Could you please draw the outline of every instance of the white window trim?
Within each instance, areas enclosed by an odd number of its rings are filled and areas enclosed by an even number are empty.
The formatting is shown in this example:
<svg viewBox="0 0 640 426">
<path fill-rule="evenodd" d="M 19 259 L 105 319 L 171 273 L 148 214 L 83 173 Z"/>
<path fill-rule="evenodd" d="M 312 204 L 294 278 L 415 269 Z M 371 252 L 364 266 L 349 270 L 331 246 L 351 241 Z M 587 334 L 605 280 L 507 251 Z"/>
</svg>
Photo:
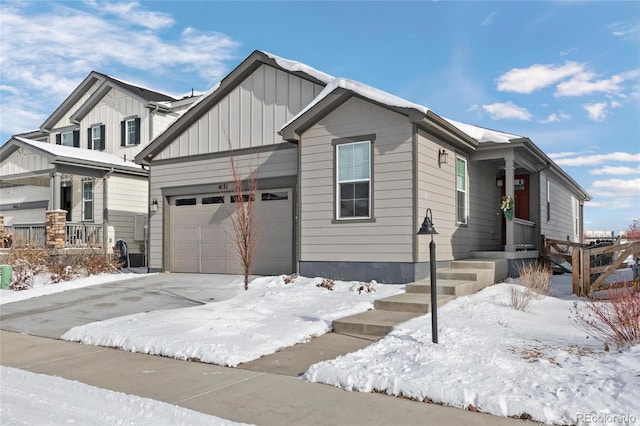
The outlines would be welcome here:
<svg viewBox="0 0 640 426">
<path fill-rule="evenodd" d="M 83 221 L 91 221 L 91 222 L 95 221 L 95 181 L 92 179 L 85 179 L 82 183 L 82 215 Z M 85 186 L 87 183 L 91 183 L 91 199 L 86 198 L 86 193 Z M 87 212 L 86 205 L 87 202 L 91 202 L 91 218 L 88 219 L 86 215 Z"/>
<path fill-rule="evenodd" d="M 102 139 L 101 131 L 101 127 L 100 125 L 96 125 L 91 127 L 91 142 L 92 150 L 101 150 L 97 148 L 96 147 L 96 146 L 100 146 L 101 139 Z M 96 140 L 95 134 L 95 130 L 97 129 L 98 131 L 98 137 Z"/>
<path fill-rule="evenodd" d="M 73 147 L 74 145 L 74 130 L 68 130 L 70 131 L 65 131 L 61 132 L 60 141 L 61 146 L 68 146 Z M 65 135 L 70 135 L 70 144 L 65 144 Z"/>
<path fill-rule="evenodd" d="M 125 119 L 125 146 L 129 146 L 136 145 L 135 140 L 135 135 L 137 130 L 136 127 L 136 117 L 132 118 Z M 132 124 L 133 128 L 133 137 L 129 131 L 129 123 L 134 123 Z"/>
<path fill-rule="evenodd" d="M 335 145 L 336 171 L 336 184 L 335 182 L 336 205 L 335 218 L 340 221 L 361 220 L 372 219 L 372 150 L 371 152 L 372 144 L 371 140 L 362 140 L 360 141 L 346 142 Z M 340 180 L 339 175 L 340 166 L 339 159 L 339 148 L 351 145 L 361 144 L 365 142 L 368 146 L 369 151 L 368 172 L 368 178 L 362 179 Z M 341 191 L 340 183 L 357 183 L 360 182 L 369 182 L 368 207 L 368 216 L 341 217 L 340 213 L 341 205 Z"/>
<path fill-rule="evenodd" d="M 455 215 L 456 219 L 456 223 L 462 225 L 467 225 L 469 217 L 469 190 L 468 192 L 469 184 L 468 161 L 465 157 L 456 156 L 455 177 L 455 188 L 456 194 L 455 201 L 456 213 Z M 465 186 L 463 190 L 459 190 L 457 181 L 458 177 L 457 170 L 457 163 L 458 159 L 464 162 L 464 167 L 465 179 L 464 186 Z M 464 221 L 460 221 L 458 218 L 458 192 L 464 192 Z"/>
</svg>

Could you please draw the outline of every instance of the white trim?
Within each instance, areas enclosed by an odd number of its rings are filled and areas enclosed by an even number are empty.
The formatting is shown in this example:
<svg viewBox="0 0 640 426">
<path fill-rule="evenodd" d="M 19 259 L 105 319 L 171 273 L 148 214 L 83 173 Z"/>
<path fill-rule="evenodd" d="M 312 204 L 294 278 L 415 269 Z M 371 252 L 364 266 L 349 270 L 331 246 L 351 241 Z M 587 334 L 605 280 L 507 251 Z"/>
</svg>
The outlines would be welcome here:
<svg viewBox="0 0 640 426">
<path fill-rule="evenodd" d="M 469 221 L 469 193 L 468 189 L 469 187 L 469 183 L 468 162 L 466 158 L 456 155 L 455 176 L 455 209 L 456 207 L 455 215 L 456 223 L 459 224 L 467 225 Z M 464 163 L 464 189 L 460 190 L 458 187 L 458 159 Z M 464 195 L 464 221 L 460 221 L 458 211 L 459 208 L 458 203 L 458 192 L 462 192 Z"/>
<path fill-rule="evenodd" d="M 336 220 L 356 220 L 369 219 L 373 216 L 371 215 L 372 199 L 372 178 L 371 174 L 372 170 L 371 140 L 364 140 L 362 141 L 346 142 L 335 145 L 336 171 L 336 185 L 335 189 L 336 199 L 336 209 L 335 214 Z M 339 174 L 340 170 L 339 149 L 349 145 L 353 146 L 358 144 L 367 144 L 368 150 L 368 177 L 366 178 L 340 180 Z M 348 183 L 358 183 L 360 182 L 366 182 L 369 184 L 368 189 L 368 215 L 366 216 L 341 217 L 340 213 L 341 207 L 341 184 Z"/>
</svg>

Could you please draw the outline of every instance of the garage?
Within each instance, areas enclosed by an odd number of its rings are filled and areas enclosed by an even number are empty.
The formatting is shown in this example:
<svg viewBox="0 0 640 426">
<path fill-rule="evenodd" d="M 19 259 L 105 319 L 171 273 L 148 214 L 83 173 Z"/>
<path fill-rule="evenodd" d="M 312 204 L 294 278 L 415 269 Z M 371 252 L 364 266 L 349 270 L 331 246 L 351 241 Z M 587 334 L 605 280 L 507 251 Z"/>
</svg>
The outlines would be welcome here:
<svg viewBox="0 0 640 426">
<path fill-rule="evenodd" d="M 231 218 L 235 211 L 234 201 L 230 192 L 173 196 L 169 198 L 169 238 L 169 271 L 176 272 L 242 274 L 242 269 L 235 245 Z M 257 253 L 252 273 L 259 275 L 274 275 L 293 272 L 293 209 L 291 188 L 257 190 L 255 205 L 256 219 L 259 225 Z"/>
</svg>

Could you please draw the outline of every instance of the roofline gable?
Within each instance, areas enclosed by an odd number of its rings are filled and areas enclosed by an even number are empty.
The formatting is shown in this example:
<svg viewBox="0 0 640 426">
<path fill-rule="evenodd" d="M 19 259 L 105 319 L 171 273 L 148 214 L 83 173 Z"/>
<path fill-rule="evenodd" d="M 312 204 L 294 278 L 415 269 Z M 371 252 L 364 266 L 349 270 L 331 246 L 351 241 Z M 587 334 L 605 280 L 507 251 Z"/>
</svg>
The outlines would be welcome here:
<svg viewBox="0 0 640 426">
<path fill-rule="evenodd" d="M 262 65 L 267 65 L 320 85 L 325 86 L 326 82 L 308 72 L 304 72 L 304 68 L 285 67 L 279 61 L 285 60 L 256 49 L 215 86 L 180 117 L 176 120 L 162 133 L 150 143 L 135 157 L 135 161 L 140 164 L 148 164 L 156 154 L 160 152 L 180 134 L 187 129 L 205 114 L 227 95 L 238 86 L 250 75 Z"/>
</svg>

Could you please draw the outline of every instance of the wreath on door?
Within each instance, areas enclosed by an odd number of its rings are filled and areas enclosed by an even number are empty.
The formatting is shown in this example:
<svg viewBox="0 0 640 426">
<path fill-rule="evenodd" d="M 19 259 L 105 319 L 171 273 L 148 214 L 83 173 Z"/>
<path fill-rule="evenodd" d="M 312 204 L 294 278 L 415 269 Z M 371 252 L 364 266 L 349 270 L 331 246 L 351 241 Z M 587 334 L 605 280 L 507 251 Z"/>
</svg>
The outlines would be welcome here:
<svg viewBox="0 0 640 426">
<path fill-rule="evenodd" d="M 512 197 L 510 196 L 502 196 L 502 199 L 500 207 L 506 219 L 511 220 L 513 219 L 514 207 L 514 202 Z"/>
</svg>

